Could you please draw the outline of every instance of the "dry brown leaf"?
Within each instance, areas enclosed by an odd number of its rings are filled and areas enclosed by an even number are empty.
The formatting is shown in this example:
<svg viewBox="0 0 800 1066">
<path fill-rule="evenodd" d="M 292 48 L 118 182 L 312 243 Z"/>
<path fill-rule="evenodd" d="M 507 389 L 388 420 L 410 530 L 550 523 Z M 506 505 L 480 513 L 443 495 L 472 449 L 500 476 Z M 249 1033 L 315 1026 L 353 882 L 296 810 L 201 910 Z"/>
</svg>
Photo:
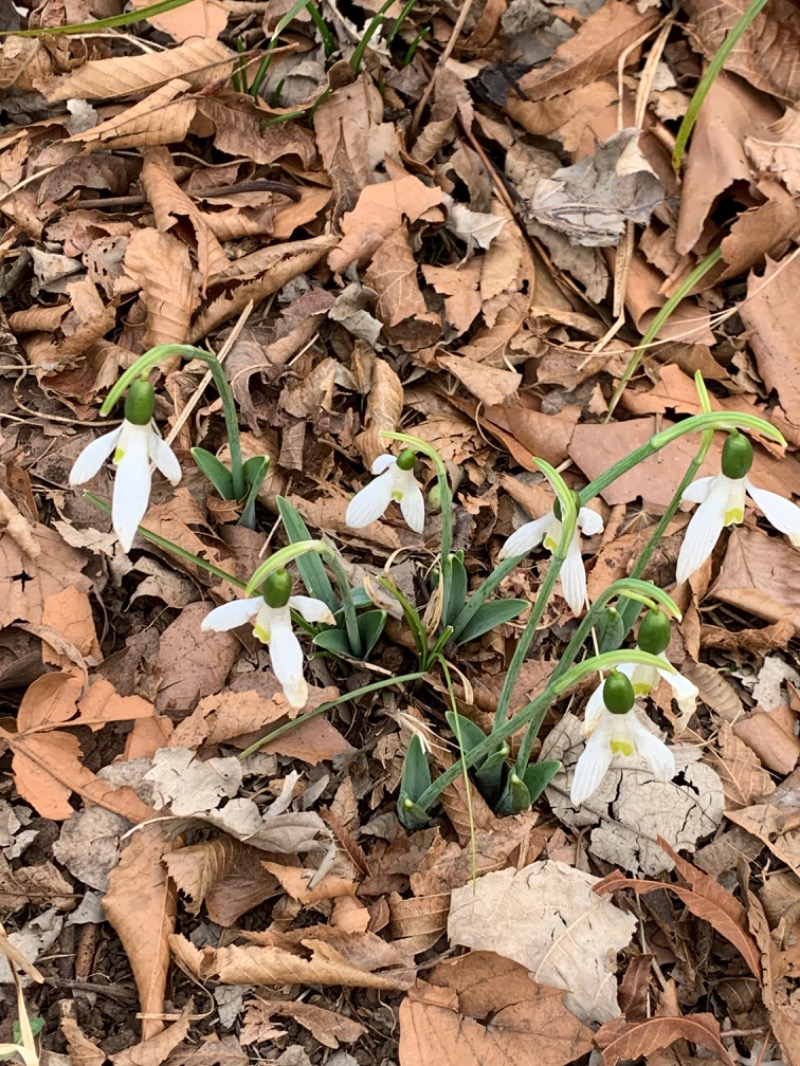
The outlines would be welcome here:
<svg viewBox="0 0 800 1066">
<path fill-rule="evenodd" d="M 726 628 L 704 624 L 701 628 L 701 639 L 700 643 L 702 648 L 720 648 L 727 651 L 734 651 L 742 649 L 761 657 L 780 649 L 785 649 L 794 636 L 795 630 L 791 623 L 786 620 L 782 620 L 773 624 L 758 628 L 748 628 L 732 632 Z"/>
<path fill-rule="evenodd" d="M 795 768 L 800 757 L 800 741 L 794 732 L 794 716 L 787 710 L 787 720 L 782 723 L 779 711 L 769 712 L 757 709 L 733 725 L 733 730 L 736 736 L 747 745 L 767 768 L 783 775 L 791 773 Z"/>
<path fill-rule="evenodd" d="M 770 776 L 763 768 L 756 754 L 734 731 L 728 722 L 724 722 L 718 736 L 722 754 L 718 755 L 710 751 L 706 757 L 718 774 L 723 784 L 727 807 L 732 808 L 746 807 L 772 793 L 776 787 Z"/>
<path fill-rule="evenodd" d="M 524 75 L 518 83 L 520 97 L 533 101 L 538 101 L 564 93 L 617 70 L 618 61 L 625 52 L 627 65 L 636 62 L 637 50 L 630 47 L 656 25 L 659 16 L 655 10 L 640 15 L 635 7 L 617 0 L 607 0 L 604 4 L 584 21 L 576 34 L 556 49 L 554 54 L 546 63 Z"/>
<path fill-rule="evenodd" d="M 707 922 L 739 951 L 754 976 L 761 981 L 760 953 L 747 927 L 745 908 L 725 889 L 714 879 L 685 860 L 660 837 L 658 843 L 674 862 L 677 871 L 690 887 L 662 882 L 629 878 L 617 871 L 611 873 L 594 887 L 595 892 L 602 895 L 624 888 L 632 888 L 638 895 L 665 889 L 676 894 L 695 916 Z"/>
<path fill-rule="evenodd" d="M 196 100 L 183 95 L 191 88 L 189 81 L 174 79 L 124 111 L 85 131 L 72 135 L 65 143 L 83 144 L 117 149 L 181 143 L 185 138 L 196 112 Z"/>
<path fill-rule="evenodd" d="M 180 933 L 170 936 L 170 945 L 177 960 L 199 979 L 211 979 L 227 984 L 253 984 L 274 985 L 289 984 L 358 987 L 390 990 L 408 988 L 414 979 L 409 969 L 372 973 L 348 961 L 342 953 L 331 945 L 311 935 L 303 939 L 294 953 L 279 947 L 253 945 L 198 949 Z"/>
<path fill-rule="evenodd" d="M 369 268 L 364 277 L 364 283 L 378 294 L 375 314 L 394 336 L 400 336 L 399 326 L 405 331 L 419 323 L 426 343 L 420 343 L 416 347 L 426 347 L 433 343 L 440 332 L 439 316 L 428 311 L 417 280 L 417 262 L 408 244 L 408 233 L 404 225 L 400 225 L 390 236 L 386 237 L 374 251 Z"/>
<path fill-rule="evenodd" d="M 731 532 L 719 576 L 709 592 L 714 598 L 742 609 L 769 622 L 788 621 L 794 626 L 796 634 L 800 634 L 800 553 L 782 538 L 766 536 L 754 530 L 736 528 Z"/>
<path fill-rule="evenodd" d="M 219 691 L 238 656 L 240 644 L 235 634 L 201 630 L 200 625 L 210 609 L 206 603 L 194 603 L 184 608 L 176 619 L 162 633 L 155 665 L 162 678 L 155 701 L 158 713 L 169 712 L 177 721 L 193 711 L 199 699 Z"/>
<path fill-rule="evenodd" d="M 800 96 L 800 15 L 791 0 L 777 0 L 758 13 L 725 60 L 725 69 L 740 75 L 743 81 L 788 103 L 796 103 Z M 706 58 L 711 59 L 735 24 L 744 14 L 748 6 L 747 0 L 721 0 L 711 5 L 693 0 L 688 7 L 693 21 L 692 32 Z"/>
<path fill-rule="evenodd" d="M 69 798 L 74 791 L 87 802 L 97 804 L 134 822 L 140 822 L 153 817 L 155 812 L 137 796 L 133 789 L 126 786 L 114 789 L 98 778 L 83 764 L 81 748 L 76 738 L 60 731 L 28 736 L 20 736 L 0 728 L 0 737 L 14 752 L 12 766 L 17 790 L 22 798 L 27 799 L 43 817 L 61 821 L 74 813 Z"/>
<path fill-rule="evenodd" d="M 73 1066 L 104 1066 L 106 1059 L 106 1054 L 84 1034 L 74 1017 L 66 1011 L 70 1008 L 74 1009 L 74 1004 L 67 1000 L 63 1000 L 58 1004 L 61 1011 L 60 1027 L 66 1040 Z"/>
<path fill-rule="evenodd" d="M 742 306 L 742 320 L 750 332 L 750 344 L 755 355 L 759 371 L 767 388 L 777 392 L 781 406 L 791 422 L 800 424 L 800 387 L 797 357 L 800 341 L 797 317 L 790 312 L 800 280 L 800 262 L 796 259 L 786 264 L 777 263 L 768 259 L 762 278 L 751 272 L 748 278 L 748 298 Z M 764 285 L 763 292 L 754 291 Z"/>
<path fill-rule="evenodd" d="M 187 89 L 198 90 L 210 82 L 228 80 L 232 69 L 232 52 L 221 43 L 195 36 L 193 39 L 169 50 L 89 61 L 72 73 L 42 88 L 50 102 L 58 102 L 73 98 L 88 100 L 110 99 L 152 92 L 177 79 L 182 79 Z"/>
<path fill-rule="evenodd" d="M 171 1025 L 145 1039 L 139 1044 L 125 1050 L 110 1057 L 114 1066 L 160 1066 L 185 1039 L 190 1027 L 190 1018 L 194 1009 L 193 1000 L 190 999 L 175 1022 Z M 143 1034 L 147 1022 L 143 1019 Z"/>
<path fill-rule="evenodd" d="M 310 884 L 315 878 L 316 871 L 304 869 L 297 866 L 288 866 L 282 863 L 262 860 L 265 869 L 275 877 L 288 895 L 304 904 L 314 903 L 327 899 L 334 899 L 344 896 L 355 896 L 358 885 L 353 879 L 329 873 L 314 883 L 312 888 Z"/>
<path fill-rule="evenodd" d="M 259 165 L 272 164 L 277 160 L 289 156 L 296 156 L 304 168 L 310 168 L 316 156 L 316 148 L 313 136 L 296 123 L 280 123 L 264 127 L 263 113 L 253 106 L 249 99 L 237 93 L 223 89 L 213 94 L 199 98 L 197 104 L 198 114 L 204 116 L 214 124 L 215 130 L 214 144 L 220 151 L 235 157 L 244 156 Z M 316 194 L 330 195 L 327 190 L 312 190 Z M 300 188 L 300 192 L 312 192 Z"/>
<path fill-rule="evenodd" d="M 746 151 L 753 163 L 760 172 L 767 172 L 772 176 L 783 182 L 787 190 L 794 195 L 800 193 L 800 112 L 792 108 L 788 108 L 783 116 L 766 129 L 755 131 L 745 137 L 744 146 Z"/>
<path fill-rule="evenodd" d="M 463 356 L 445 356 L 438 356 L 439 365 L 451 373 L 480 401 L 489 405 L 501 405 L 515 395 L 522 381 L 522 375 L 515 371 L 507 369 L 476 362 Z"/>
<path fill-rule="evenodd" d="M 353 1043 L 367 1032 L 363 1026 L 351 1019 L 339 1013 L 308 1003 L 289 1000 L 258 998 L 250 1002 L 243 1022 L 240 1038 L 244 1046 L 252 1042 L 248 1037 L 248 1026 L 261 1026 L 275 1016 L 291 1018 L 311 1033 L 314 1038 L 327 1048 L 337 1049 L 340 1043 Z"/>
<path fill-rule="evenodd" d="M 225 29 L 228 18 L 228 11 L 220 0 L 191 0 L 186 5 L 160 14 L 150 16 L 147 21 L 179 42 L 198 38 L 204 41 L 216 41 L 220 34 Z M 133 9 L 149 6 L 148 0 L 134 0 Z M 221 75 L 219 80 L 227 80 L 226 75 Z"/>
<path fill-rule="evenodd" d="M 463 263 L 438 266 L 423 264 L 421 269 L 426 281 L 439 293 L 444 295 L 445 320 L 456 329 L 458 335 L 467 331 L 480 312 L 483 300 L 479 288 L 482 276 L 483 260 L 476 257 Z"/>
<path fill-rule="evenodd" d="M 396 372 L 386 360 L 376 358 L 372 367 L 371 378 L 364 421 L 365 428 L 356 439 L 356 444 L 362 455 L 366 468 L 371 470 L 373 463 L 377 457 L 387 451 L 389 442 L 379 437 L 379 431 L 386 430 L 396 432 L 400 424 L 403 406 L 403 386 Z"/>
<path fill-rule="evenodd" d="M 228 257 L 213 232 L 204 213 L 197 205 L 176 183 L 171 155 L 165 147 L 151 147 L 145 153 L 141 181 L 154 213 L 159 232 L 165 233 L 187 220 L 193 229 L 197 247 L 198 268 L 205 284 L 210 277 L 224 274 L 229 264 Z M 188 288 L 188 281 L 184 276 L 184 286 Z"/>
<path fill-rule="evenodd" d="M 732 684 L 724 678 L 718 670 L 703 662 L 689 666 L 685 671 L 686 676 L 698 687 L 700 700 L 728 722 L 732 723 L 740 719 L 744 712 L 744 704 Z"/>
<path fill-rule="evenodd" d="M 603 1048 L 602 1057 L 603 1066 L 613 1066 L 622 1059 L 629 1060 L 648 1056 L 659 1049 L 668 1047 L 679 1040 L 686 1040 L 714 1052 L 725 1066 L 737 1066 L 722 1042 L 719 1023 L 712 1014 L 696 1014 L 688 1016 L 653 1017 L 629 1025 L 622 1016 L 606 1024 L 595 1035 L 595 1040 Z"/>
<path fill-rule="evenodd" d="M 173 847 L 163 829 L 155 825 L 148 825 L 132 834 L 116 868 L 109 875 L 109 889 L 102 902 L 107 917 L 120 939 L 131 965 L 143 1014 L 157 1015 L 163 1013 L 167 976 L 170 959 L 168 939 L 174 930 L 177 893 L 165 870 L 164 857 Z M 156 1017 L 142 1020 L 142 1037 L 145 1042 L 163 1031 L 163 1022 Z"/>
<path fill-rule="evenodd" d="M 787 975 L 781 927 L 771 932 L 763 907 L 757 896 L 744 887 L 748 908 L 748 916 L 751 930 L 761 949 L 765 979 L 763 991 L 763 1002 L 769 1013 L 770 1025 L 780 1045 L 786 1066 L 800 1066 L 800 1014 L 792 998 L 797 983 Z"/>
<path fill-rule="evenodd" d="M 187 911 L 197 916 L 207 895 L 216 884 L 227 876 L 242 849 L 253 850 L 230 837 L 225 836 L 184 847 L 176 848 L 164 855 L 163 860 L 170 877 L 178 889 L 189 897 Z"/>
<path fill-rule="evenodd" d="M 188 335 L 191 317 L 199 305 L 199 293 L 187 246 L 172 235 L 148 228 L 134 232 L 129 241 L 124 260 L 126 272 L 142 290 L 142 299 L 147 310 L 147 327 L 143 343 L 148 349 L 157 345 L 171 343 L 184 344 Z"/>
<path fill-rule="evenodd" d="M 478 951 L 436 966 L 428 981 L 418 980 L 400 1006 L 400 1066 L 440 1066 L 444 1062 L 458 1062 L 464 1066 L 504 1066 L 508 1063 L 530 1061 L 534 1040 L 537 1066 L 564 1066 L 586 1055 L 592 1048 L 592 1032 L 572 1015 L 563 1004 L 564 991 L 533 982 L 524 966 L 489 952 Z"/>
</svg>

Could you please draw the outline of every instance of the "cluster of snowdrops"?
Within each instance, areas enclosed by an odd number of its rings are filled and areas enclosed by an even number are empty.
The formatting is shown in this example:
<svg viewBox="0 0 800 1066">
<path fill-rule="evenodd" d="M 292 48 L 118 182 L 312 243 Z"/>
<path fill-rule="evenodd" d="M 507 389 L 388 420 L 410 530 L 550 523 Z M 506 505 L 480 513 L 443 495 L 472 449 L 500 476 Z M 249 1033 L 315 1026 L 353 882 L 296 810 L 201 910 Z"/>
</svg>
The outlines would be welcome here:
<svg viewBox="0 0 800 1066">
<path fill-rule="evenodd" d="M 554 489 L 553 507 L 547 514 L 523 525 L 502 545 L 496 569 L 470 607 L 463 564 L 451 548 L 450 490 L 444 465 L 429 445 L 402 434 L 385 433 L 388 442 L 405 444 L 397 455 L 383 453 L 372 466 L 373 477 L 348 503 L 345 524 L 357 530 L 377 521 L 395 504 L 414 533 L 423 534 L 427 501 L 415 474 L 420 452 L 432 460 L 437 473 L 442 520 L 442 549 L 434 592 L 460 601 L 440 618 L 434 656 L 420 659 L 421 675 L 436 660 L 451 679 L 443 647 L 459 624 L 444 626 L 443 617 L 469 619 L 474 624 L 459 627 L 466 640 L 475 630 L 474 615 L 504 601 L 483 602 L 508 571 L 540 547 L 552 554 L 550 568 L 507 676 L 495 731 L 486 736 L 453 710 L 448 717 L 462 751 L 461 768 L 471 767 L 495 793 L 501 810 L 516 810 L 537 796 L 560 764 L 528 768 L 527 760 L 541 716 L 541 701 L 530 703 L 531 712 L 508 719 L 510 692 L 555 579 L 560 576 L 563 597 L 573 614 L 597 630 L 615 631 L 604 652 L 565 672 L 550 694 L 551 702 L 569 684 L 598 669 L 601 680 L 586 704 L 583 732 L 586 741 L 572 777 L 570 800 L 577 807 L 592 795 L 613 763 L 624 766 L 643 759 L 655 777 L 667 780 L 675 775 L 674 755 L 640 705 L 662 678 L 670 684 L 684 721 L 688 721 L 698 696 L 696 686 L 669 663 L 670 617 L 680 615 L 670 596 L 639 578 L 670 517 L 682 503 L 699 504 L 687 526 L 677 562 L 676 581 L 684 582 L 707 561 L 725 527 L 742 522 L 748 496 L 771 525 L 800 549 L 800 507 L 750 482 L 753 448 L 743 428 L 783 443 L 781 435 L 769 423 L 750 415 L 711 411 L 701 378 L 696 379 L 704 413 L 685 420 L 656 436 L 578 494 L 546 463 L 535 459 Z M 111 509 L 113 526 L 125 552 L 130 550 L 148 507 L 153 466 L 174 486 L 181 480 L 181 465 L 154 421 L 155 393 L 148 374 L 159 361 L 174 353 L 205 360 L 212 369 L 225 406 L 233 474 L 207 453 L 193 449 L 197 462 L 221 493 L 255 496 L 268 461 L 242 465 L 233 399 L 214 357 L 197 349 L 166 345 L 147 353 L 121 378 L 102 407 L 105 414 L 125 392 L 125 416 L 120 426 L 90 443 L 77 458 L 70 475 L 70 485 L 81 485 L 94 477 L 109 457 L 117 468 Z M 700 433 L 698 453 L 628 582 L 620 583 L 616 608 L 606 600 L 599 615 L 589 603 L 580 537 L 602 533 L 602 517 L 584 504 L 624 471 L 686 432 Z M 254 636 L 267 646 L 275 675 L 291 707 L 304 708 L 308 698 L 303 648 L 295 630 L 295 618 L 311 632 L 337 624 L 330 599 L 295 594 L 287 565 L 316 550 L 329 565 L 337 553 L 322 541 L 302 540 L 259 568 L 247 588 L 257 592 L 213 608 L 201 624 L 204 630 L 226 631 L 252 623 Z M 404 777 L 401 809 L 410 824 L 420 824 L 458 766 L 432 785 L 422 737 L 416 737 Z M 704 459 L 715 431 L 727 432 L 718 474 L 691 479 Z M 528 726 L 521 760 L 509 771 L 507 735 L 518 726 Z M 353 636 L 355 652 L 366 652 L 349 592 L 345 590 L 346 623 L 342 632 Z M 635 647 L 618 647 L 638 622 Z M 490 617 L 511 617 L 527 603 Z"/>
</svg>

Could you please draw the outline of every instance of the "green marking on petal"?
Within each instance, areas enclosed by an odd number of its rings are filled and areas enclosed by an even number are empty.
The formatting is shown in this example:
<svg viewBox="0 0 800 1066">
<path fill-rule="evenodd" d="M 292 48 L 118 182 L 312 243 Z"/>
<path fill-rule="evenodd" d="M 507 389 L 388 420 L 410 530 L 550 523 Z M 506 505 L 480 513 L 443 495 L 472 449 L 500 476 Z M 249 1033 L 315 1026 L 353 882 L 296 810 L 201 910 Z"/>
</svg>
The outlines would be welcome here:
<svg viewBox="0 0 800 1066">
<path fill-rule="evenodd" d="M 270 640 L 270 632 L 259 624 L 256 624 L 253 631 L 255 637 L 265 644 L 269 644 Z"/>
<path fill-rule="evenodd" d="M 650 694 L 652 687 L 649 683 L 639 681 L 633 684 L 633 688 L 635 696 L 646 696 Z"/>
<path fill-rule="evenodd" d="M 743 508 L 736 507 L 726 510 L 724 518 L 724 524 L 726 527 L 733 524 L 738 524 L 742 522 L 744 518 L 744 512 Z"/>
<path fill-rule="evenodd" d="M 399 503 L 402 501 L 404 494 L 401 490 L 393 489 L 391 493 L 391 499 Z"/>
<path fill-rule="evenodd" d="M 114 452 L 113 459 L 114 464 L 119 464 L 124 457 L 125 453 L 124 449 L 117 447 Z"/>
<path fill-rule="evenodd" d="M 634 744 L 628 741 L 620 740 L 611 740 L 611 749 L 613 753 L 628 756 L 633 755 L 635 748 Z"/>
<path fill-rule="evenodd" d="M 549 534 L 545 536 L 544 543 L 545 548 L 552 553 L 556 551 L 558 547 L 558 542 Z"/>
</svg>

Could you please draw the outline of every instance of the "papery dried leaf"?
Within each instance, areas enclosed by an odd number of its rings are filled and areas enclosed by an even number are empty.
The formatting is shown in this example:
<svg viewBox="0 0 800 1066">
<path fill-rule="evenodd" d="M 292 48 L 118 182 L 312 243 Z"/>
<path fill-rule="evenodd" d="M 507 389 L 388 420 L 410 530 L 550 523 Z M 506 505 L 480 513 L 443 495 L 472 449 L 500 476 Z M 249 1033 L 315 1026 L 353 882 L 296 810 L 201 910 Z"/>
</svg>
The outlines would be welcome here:
<svg viewBox="0 0 800 1066">
<path fill-rule="evenodd" d="M 744 81 L 788 103 L 796 103 L 800 97 L 800 14 L 791 0 L 776 0 L 758 13 L 726 59 L 725 69 L 740 75 Z M 735 24 L 748 8 L 748 0 L 716 0 L 711 4 L 690 0 L 689 9 L 693 24 L 693 31 L 704 55 L 709 59 L 713 57 Z"/>
<path fill-rule="evenodd" d="M 196 111 L 196 100 L 181 95 L 192 87 L 186 80 L 176 79 L 169 82 L 126 110 L 84 132 L 72 135 L 67 143 L 94 144 L 116 149 L 180 143 L 185 139 Z"/>
<path fill-rule="evenodd" d="M 131 964 L 143 1014 L 157 1015 L 163 1012 L 167 975 L 170 959 L 168 939 L 174 929 L 177 893 L 166 872 L 163 859 L 172 848 L 164 831 L 156 825 L 150 825 L 132 834 L 116 868 L 109 875 L 109 889 L 102 902 L 106 915 L 120 939 Z M 165 1026 L 159 1018 L 145 1018 L 142 1022 L 142 1036 L 145 1041 L 161 1032 Z"/>
<path fill-rule="evenodd" d="M 171 948 L 177 959 L 198 978 L 216 980 L 226 984 L 244 984 L 277 985 L 288 984 L 357 987 L 391 990 L 408 988 L 414 978 L 408 970 L 379 973 L 371 973 L 352 964 L 335 948 L 311 936 L 303 940 L 304 957 L 279 948 L 253 945 L 242 946 L 234 945 L 217 949 L 209 947 L 198 949 L 182 935 L 171 935 L 170 941 Z"/>
<path fill-rule="evenodd" d="M 255 1022 L 269 1021 L 274 1016 L 291 1018 L 310 1032 L 314 1038 L 327 1048 L 338 1049 L 340 1041 L 344 1043 L 353 1043 L 366 1033 L 366 1029 L 355 1021 L 339 1013 L 312 1004 L 289 1000 L 267 999 L 260 997 L 249 1003 L 242 1028 L 241 1038 L 243 1043 L 249 1043 L 245 1035 L 249 1026 Z"/>
<path fill-rule="evenodd" d="M 170 343 L 182 344 L 186 342 L 192 315 L 199 305 L 200 297 L 187 246 L 173 235 L 146 228 L 131 235 L 125 255 L 125 271 L 142 290 L 142 299 L 147 310 L 147 328 L 143 344 L 147 348 Z"/>
<path fill-rule="evenodd" d="M 800 554 L 781 538 L 768 537 L 757 531 L 737 527 L 731 532 L 719 576 L 709 593 L 717 599 L 740 608 L 769 622 L 789 621 L 794 625 L 796 634 L 800 634 Z"/>
<path fill-rule="evenodd" d="M 193 1002 L 190 998 L 177 1020 L 173 1024 L 146 1038 L 139 1044 L 125 1050 L 110 1057 L 114 1066 L 160 1066 L 185 1039 L 190 1027 L 190 1017 L 193 1011 Z M 143 1035 L 147 1021 L 143 1019 Z"/>
<path fill-rule="evenodd" d="M 310 168 L 316 156 L 316 148 L 313 136 L 296 123 L 280 123 L 264 127 L 263 113 L 253 106 L 251 101 L 241 95 L 223 89 L 210 96 L 204 96 L 198 100 L 198 113 L 213 122 L 215 129 L 214 145 L 218 150 L 234 157 L 245 156 L 260 165 L 269 165 L 286 156 L 296 156 L 304 168 Z"/>
<path fill-rule="evenodd" d="M 220 43 L 195 36 L 179 46 L 162 51 L 89 61 L 75 71 L 43 89 L 50 103 L 75 98 L 86 100 L 109 99 L 153 91 L 176 79 L 181 79 L 187 88 L 196 90 L 213 81 L 229 79 L 232 68 L 232 54 L 229 48 Z"/>
<path fill-rule="evenodd" d="M 219 881 L 223 880 L 231 869 L 241 851 L 245 849 L 245 845 L 228 837 L 219 838 L 172 850 L 164 856 L 164 863 L 169 874 L 178 889 L 190 898 L 187 908 L 190 914 L 197 915 L 206 897 Z"/>
<path fill-rule="evenodd" d="M 365 466 L 370 471 L 377 456 L 388 451 L 390 442 L 378 437 L 381 430 L 397 431 L 401 421 L 403 405 L 403 387 L 398 375 L 388 362 L 382 359 L 376 359 L 372 371 L 372 380 L 368 396 L 364 422 L 365 428 L 356 439 L 356 444 L 361 452 Z"/>
<path fill-rule="evenodd" d="M 224 30 L 228 20 L 228 11 L 220 0 L 190 0 L 190 2 L 178 8 L 148 17 L 147 22 L 166 33 L 176 41 L 180 42 L 195 38 L 208 41 L 216 41 L 220 34 Z M 149 6 L 149 0 L 134 0 L 133 7 L 137 9 Z M 222 76 L 219 80 L 227 80 L 227 76 Z"/>
<path fill-rule="evenodd" d="M 500 405 L 515 396 L 522 381 L 522 375 L 515 371 L 476 362 L 463 356 L 440 356 L 438 360 L 440 365 L 454 375 L 476 398 L 489 405 Z"/>
<path fill-rule="evenodd" d="M 745 807 L 774 792 L 776 786 L 769 774 L 764 770 L 755 753 L 733 731 L 729 723 L 724 722 L 720 731 L 719 741 L 722 750 L 720 755 L 710 752 L 707 758 L 722 780 L 728 807 L 733 808 Z"/>
</svg>

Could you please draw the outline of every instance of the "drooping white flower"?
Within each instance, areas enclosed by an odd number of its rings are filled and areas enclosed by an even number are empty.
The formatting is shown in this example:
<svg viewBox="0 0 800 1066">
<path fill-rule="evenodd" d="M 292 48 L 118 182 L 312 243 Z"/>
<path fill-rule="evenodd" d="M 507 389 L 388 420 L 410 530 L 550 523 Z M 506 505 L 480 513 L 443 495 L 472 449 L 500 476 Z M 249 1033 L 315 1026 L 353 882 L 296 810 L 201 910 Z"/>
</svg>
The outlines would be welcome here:
<svg viewBox="0 0 800 1066">
<path fill-rule="evenodd" d="M 145 381 L 136 381 L 130 388 L 126 399 L 124 420 L 118 428 L 96 439 L 81 451 L 70 472 L 68 483 L 72 486 L 83 484 L 95 476 L 106 459 L 113 454 L 113 462 L 117 468 L 112 498 L 112 523 L 125 553 L 130 550 L 137 529 L 147 510 L 151 488 L 151 461 L 173 486 L 181 481 L 181 467 L 173 451 L 160 435 L 153 419 L 154 397 L 152 385 Z"/>
<path fill-rule="evenodd" d="M 405 450 L 397 458 L 389 454 L 379 455 L 372 465 L 372 474 L 379 475 L 354 496 L 347 507 L 345 522 L 350 528 L 361 529 L 381 517 L 393 500 L 399 503 L 405 521 L 414 532 L 422 533 L 425 519 L 424 498 L 420 487 L 415 479 L 413 471 L 415 456 L 413 451 Z"/>
<path fill-rule="evenodd" d="M 569 546 L 560 574 L 564 598 L 574 615 L 579 615 L 584 608 L 586 597 L 586 576 L 582 558 L 579 532 L 589 536 L 603 532 L 603 519 L 594 511 L 588 508 L 580 508 L 575 531 Z M 562 533 L 562 522 L 552 510 L 540 518 L 525 524 L 508 538 L 498 555 L 501 560 L 527 553 L 541 544 L 552 553 L 557 549 Z"/>
<path fill-rule="evenodd" d="M 605 705 L 609 690 L 604 686 L 600 690 L 600 700 L 594 700 L 594 706 L 587 706 L 583 732 L 588 739 L 576 765 L 570 792 L 572 806 L 579 806 L 596 791 L 609 769 L 615 756 L 631 757 L 637 754 L 643 757 L 655 778 L 670 781 L 676 770 L 674 757 L 666 744 L 653 734 L 638 717 L 631 688 L 629 710 L 614 713 Z"/>
<path fill-rule="evenodd" d="M 699 690 L 689 678 L 682 674 L 668 669 L 671 665 L 665 653 L 661 652 L 657 656 L 663 660 L 667 668 L 662 670 L 655 667 L 633 662 L 617 664 L 616 669 L 630 679 L 636 698 L 649 696 L 658 683 L 659 679 L 667 680 L 673 691 L 673 695 L 682 714 L 691 716 L 695 709 Z M 598 709 L 603 707 L 603 685 L 599 684 L 587 702 L 586 715 L 591 716 L 598 713 Z"/>
<path fill-rule="evenodd" d="M 268 649 L 273 671 L 292 707 L 302 708 L 308 701 L 308 687 L 303 674 L 303 652 L 299 641 L 292 628 L 291 609 L 295 609 L 308 622 L 333 624 L 335 620 L 326 604 L 320 600 L 305 596 L 289 596 L 281 606 L 271 606 L 262 595 L 227 603 L 211 611 L 202 622 L 201 630 L 223 632 L 255 620 L 253 633 Z"/>
<path fill-rule="evenodd" d="M 794 547 L 800 548 L 800 508 L 778 494 L 759 488 L 752 483 L 747 475 L 753 460 L 752 447 L 746 438 L 734 431 L 729 436 L 723 449 L 722 471 L 717 475 L 696 480 L 683 492 L 682 501 L 700 504 L 687 527 L 677 562 L 676 579 L 678 583 L 684 582 L 696 572 L 711 555 L 723 528 L 743 521 L 746 495 L 750 497 L 774 528 L 787 536 Z"/>
</svg>

